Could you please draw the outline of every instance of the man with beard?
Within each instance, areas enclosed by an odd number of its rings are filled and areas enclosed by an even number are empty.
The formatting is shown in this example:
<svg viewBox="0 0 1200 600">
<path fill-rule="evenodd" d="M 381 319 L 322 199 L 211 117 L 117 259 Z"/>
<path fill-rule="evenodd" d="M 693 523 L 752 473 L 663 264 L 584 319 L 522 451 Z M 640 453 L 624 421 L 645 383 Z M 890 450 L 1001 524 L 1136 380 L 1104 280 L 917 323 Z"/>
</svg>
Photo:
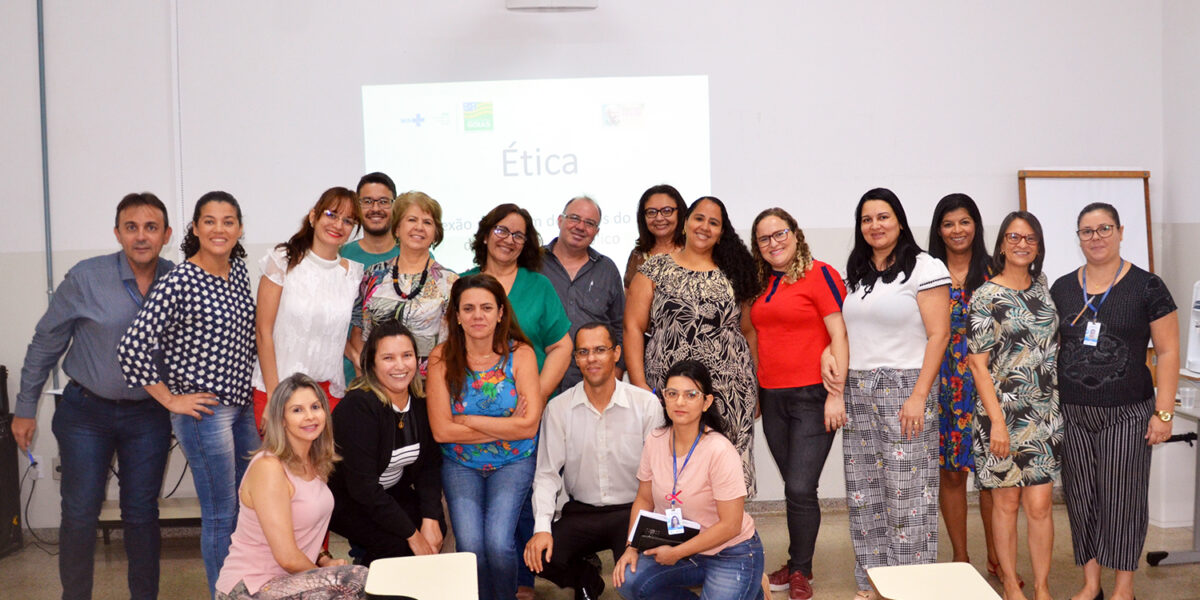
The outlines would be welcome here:
<svg viewBox="0 0 1200 600">
<path fill-rule="evenodd" d="M 358 182 L 357 193 L 363 217 L 363 238 L 344 244 L 339 253 L 344 257 L 364 265 L 364 270 L 380 262 L 393 260 L 399 253 L 399 248 L 392 234 L 391 227 L 392 211 L 396 196 L 396 186 L 389 176 L 381 172 L 375 172 L 364 175 Z M 343 358 L 344 381 L 349 385 L 356 376 L 355 366 L 347 356 Z"/>
</svg>

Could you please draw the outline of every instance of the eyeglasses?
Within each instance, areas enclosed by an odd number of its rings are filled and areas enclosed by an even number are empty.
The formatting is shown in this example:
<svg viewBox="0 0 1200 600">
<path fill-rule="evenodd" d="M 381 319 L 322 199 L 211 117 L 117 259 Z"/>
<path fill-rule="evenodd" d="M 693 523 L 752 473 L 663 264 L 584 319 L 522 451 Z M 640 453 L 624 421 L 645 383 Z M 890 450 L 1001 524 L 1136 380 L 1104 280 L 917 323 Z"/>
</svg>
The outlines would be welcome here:
<svg viewBox="0 0 1200 600">
<path fill-rule="evenodd" d="M 1088 228 L 1080 229 L 1076 231 L 1078 238 L 1082 241 L 1086 241 L 1092 239 L 1097 236 L 1101 238 L 1110 238 L 1117 228 L 1115 225 L 1109 224 L 1105 224 L 1094 229 L 1092 228 Z"/>
<path fill-rule="evenodd" d="M 1033 233 L 1024 235 L 1013 232 L 1004 234 L 1004 239 L 1011 245 L 1018 245 L 1023 240 L 1030 246 L 1036 246 L 1039 242 L 1039 236 Z"/>
<path fill-rule="evenodd" d="M 578 348 L 574 350 L 574 355 L 578 358 L 585 359 L 593 355 L 599 358 L 604 358 L 614 348 L 610 346 L 597 346 L 592 348 Z"/>
<path fill-rule="evenodd" d="M 522 244 L 527 240 L 526 234 L 519 232 L 512 232 L 507 227 L 501 226 L 497 226 L 491 232 L 499 239 L 505 239 L 511 237 L 515 243 Z"/>
<path fill-rule="evenodd" d="M 647 208 L 643 210 L 643 213 L 646 218 L 653 219 L 660 215 L 668 218 L 674 214 L 677 210 L 675 207 L 665 207 L 663 208 Z"/>
<path fill-rule="evenodd" d="M 352 228 L 358 226 L 359 222 L 355 219 L 347 217 L 342 217 L 332 210 L 326 210 L 322 211 L 322 216 L 335 220 L 340 220 L 342 224 Z"/>
<path fill-rule="evenodd" d="M 790 228 L 786 228 L 767 235 L 761 236 L 756 239 L 759 246 L 768 246 L 772 240 L 773 241 L 783 243 L 787 238 L 791 231 Z"/>
<path fill-rule="evenodd" d="M 678 390 L 671 388 L 667 388 L 662 391 L 663 398 L 668 401 L 675 401 L 681 398 L 688 401 L 694 401 L 702 396 L 702 392 L 696 389 L 684 390 Z"/>
<path fill-rule="evenodd" d="M 564 214 L 560 216 L 571 225 L 575 225 L 584 224 L 588 229 L 597 230 L 600 224 L 594 220 L 581 218 L 580 216 L 573 214 Z"/>
<path fill-rule="evenodd" d="M 363 197 L 360 200 L 360 204 L 364 207 L 369 209 L 374 206 L 378 206 L 380 208 L 387 208 L 391 206 L 394 201 L 392 198 L 384 197 L 375 198 Z"/>
</svg>

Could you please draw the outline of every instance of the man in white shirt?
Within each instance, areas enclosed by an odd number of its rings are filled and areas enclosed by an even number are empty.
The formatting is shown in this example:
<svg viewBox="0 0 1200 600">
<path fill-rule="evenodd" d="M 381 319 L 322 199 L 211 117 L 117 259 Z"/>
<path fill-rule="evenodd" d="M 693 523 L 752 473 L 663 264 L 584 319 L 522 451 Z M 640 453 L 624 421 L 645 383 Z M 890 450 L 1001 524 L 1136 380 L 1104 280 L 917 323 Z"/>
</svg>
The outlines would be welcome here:
<svg viewBox="0 0 1200 600">
<path fill-rule="evenodd" d="M 598 599 L 604 587 L 594 553 L 609 548 L 617 559 L 625 549 L 631 505 L 638 491 L 637 472 L 644 438 L 663 423 L 662 403 L 652 393 L 614 378 L 621 350 L 608 323 L 594 322 L 582 325 L 575 334 L 575 359 L 584 379 L 549 402 L 543 416 L 536 472 L 533 485 L 534 535 L 525 547 L 525 563 L 536 573 L 562 587 L 574 587 L 576 599 Z M 560 494 L 565 494 L 560 519 L 554 520 Z"/>
</svg>

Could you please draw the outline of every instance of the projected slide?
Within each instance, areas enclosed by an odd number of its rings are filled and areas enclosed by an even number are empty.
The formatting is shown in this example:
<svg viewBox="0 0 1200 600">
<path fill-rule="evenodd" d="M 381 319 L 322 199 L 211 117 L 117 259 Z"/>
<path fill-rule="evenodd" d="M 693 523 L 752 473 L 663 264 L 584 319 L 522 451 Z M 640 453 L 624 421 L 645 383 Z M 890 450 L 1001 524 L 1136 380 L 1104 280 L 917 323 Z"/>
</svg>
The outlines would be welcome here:
<svg viewBox="0 0 1200 600">
<path fill-rule="evenodd" d="M 706 76 L 677 76 L 473 82 L 363 86 L 365 170 L 387 172 L 401 190 L 421 190 L 443 205 L 446 240 L 434 252 L 442 263 L 461 272 L 473 265 L 467 245 L 482 215 L 498 204 L 510 201 L 530 210 L 545 244 L 557 235 L 556 219 L 568 199 L 584 193 L 598 200 L 604 217 L 593 247 L 615 260 L 621 270 L 637 236 L 635 214 L 637 201 L 643 189 L 662 182 L 676 186 L 688 201 L 710 192 L 708 81 Z"/>
</svg>

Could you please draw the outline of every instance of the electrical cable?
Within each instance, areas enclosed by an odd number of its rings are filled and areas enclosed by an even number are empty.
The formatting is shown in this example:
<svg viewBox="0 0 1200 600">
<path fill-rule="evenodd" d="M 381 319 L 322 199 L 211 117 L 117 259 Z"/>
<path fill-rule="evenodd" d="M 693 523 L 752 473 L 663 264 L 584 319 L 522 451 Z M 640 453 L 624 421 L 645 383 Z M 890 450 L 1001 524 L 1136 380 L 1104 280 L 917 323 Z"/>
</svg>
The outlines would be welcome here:
<svg viewBox="0 0 1200 600">
<path fill-rule="evenodd" d="M 51 546 L 58 546 L 58 542 L 50 542 L 39 537 L 30 525 L 28 518 L 30 504 L 36 488 L 37 480 L 36 478 L 32 480 L 31 489 L 24 505 L 24 513 L 23 517 L 26 529 L 33 538 L 29 543 L 51 556 L 57 556 L 59 552 L 53 552 L 41 545 L 44 544 Z M 31 463 L 27 468 L 22 476 L 18 489 L 23 489 L 23 485 L 29 474 L 39 463 Z"/>
</svg>

